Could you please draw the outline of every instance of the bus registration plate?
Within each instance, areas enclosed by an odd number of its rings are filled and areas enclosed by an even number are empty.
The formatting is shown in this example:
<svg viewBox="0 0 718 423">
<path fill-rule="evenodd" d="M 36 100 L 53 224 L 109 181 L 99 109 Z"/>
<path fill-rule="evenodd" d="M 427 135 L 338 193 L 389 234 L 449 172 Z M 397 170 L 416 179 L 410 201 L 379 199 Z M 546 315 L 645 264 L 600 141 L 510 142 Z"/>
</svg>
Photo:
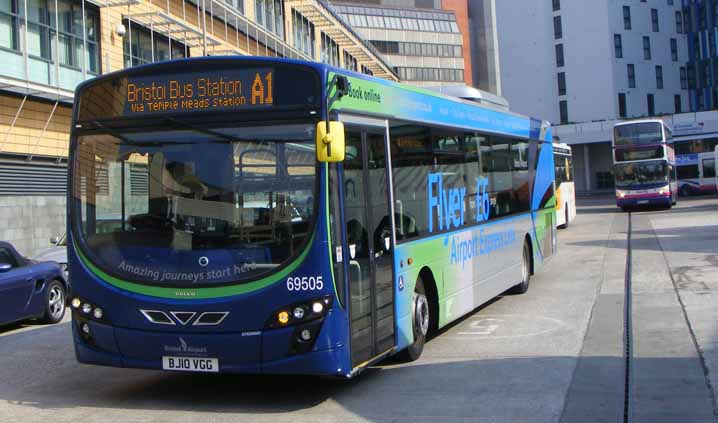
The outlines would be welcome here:
<svg viewBox="0 0 718 423">
<path fill-rule="evenodd" d="M 219 368 L 218 359 L 214 358 L 175 357 L 164 356 L 162 358 L 163 370 L 183 371 L 204 372 L 219 372 Z"/>
</svg>

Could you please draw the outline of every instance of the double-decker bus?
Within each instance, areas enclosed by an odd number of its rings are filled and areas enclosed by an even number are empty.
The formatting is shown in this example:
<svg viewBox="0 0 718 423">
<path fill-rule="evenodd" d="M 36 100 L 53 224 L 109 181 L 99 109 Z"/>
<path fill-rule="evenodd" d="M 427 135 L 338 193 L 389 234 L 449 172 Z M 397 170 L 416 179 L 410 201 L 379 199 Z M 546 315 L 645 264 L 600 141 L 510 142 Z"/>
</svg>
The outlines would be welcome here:
<svg viewBox="0 0 718 423">
<path fill-rule="evenodd" d="M 73 280 L 72 325 L 76 356 L 81 363 L 176 371 L 333 375 L 349 378 L 376 361 L 395 353 L 410 361 L 420 356 L 426 336 L 507 290 L 526 292 L 532 273 L 555 253 L 555 201 L 551 127 L 546 123 L 489 107 L 320 64 L 273 58 L 209 57 L 140 66 L 100 77 L 78 86 L 72 126 L 68 207 L 69 271 Z M 103 221 L 119 217 L 119 226 L 109 233 L 99 230 Z"/>
<path fill-rule="evenodd" d="M 716 183 L 715 185 L 716 172 L 714 152 L 706 152 L 702 153 L 694 153 L 677 156 L 677 161 L 676 165 L 677 173 L 679 195 L 684 196 L 716 193 Z"/>
<path fill-rule="evenodd" d="M 677 183 L 674 148 L 670 141 L 672 137 L 670 128 L 660 119 L 644 119 L 618 123 L 614 126 L 613 135 L 613 148 L 615 187 L 617 205 L 625 210 L 631 207 L 645 205 L 662 205 L 670 207 L 676 203 L 677 195 Z"/>
<path fill-rule="evenodd" d="M 553 143 L 555 172 L 556 190 L 556 221 L 557 227 L 562 228 L 568 227 L 569 223 L 575 219 L 576 215 L 576 203 L 572 151 L 570 145 L 563 143 Z"/>
</svg>

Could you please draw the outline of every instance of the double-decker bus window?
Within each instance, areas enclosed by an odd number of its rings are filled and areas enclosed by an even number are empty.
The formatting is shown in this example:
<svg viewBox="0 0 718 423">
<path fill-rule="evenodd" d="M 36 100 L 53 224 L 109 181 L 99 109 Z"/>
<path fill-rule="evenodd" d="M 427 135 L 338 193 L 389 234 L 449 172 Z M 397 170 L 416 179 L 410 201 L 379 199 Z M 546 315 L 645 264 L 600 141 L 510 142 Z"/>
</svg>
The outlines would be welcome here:
<svg viewBox="0 0 718 423">
<path fill-rule="evenodd" d="M 637 145 L 654 144 L 658 144 L 664 141 L 662 130 L 663 126 L 660 122 L 647 122 L 645 123 L 639 123 L 628 125 L 616 126 L 614 129 L 614 146 Z"/>
<path fill-rule="evenodd" d="M 716 176 L 716 172 L 715 159 L 704 159 L 703 162 L 703 177 L 706 178 L 713 178 Z"/>
<path fill-rule="evenodd" d="M 678 179 L 688 179 L 699 178 L 699 169 L 698 164 L 692 164 L 690 165 L 685 165 L 677 166 L 677 175 Z"/>
<path fill-rule="evenodd" d="M 647 162 L 617 164 L 615 167 L 616 186 L 620 188 L 652 183 L 668 182 L 668 163 L 661 161 Z"/>
</svg>

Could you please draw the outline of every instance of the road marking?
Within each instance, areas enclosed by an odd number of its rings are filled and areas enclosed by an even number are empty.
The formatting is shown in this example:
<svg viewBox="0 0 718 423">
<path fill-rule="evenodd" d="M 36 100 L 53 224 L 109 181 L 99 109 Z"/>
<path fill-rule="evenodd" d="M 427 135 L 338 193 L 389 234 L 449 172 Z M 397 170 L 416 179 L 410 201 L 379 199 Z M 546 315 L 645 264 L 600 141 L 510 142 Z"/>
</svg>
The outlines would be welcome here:
<svg viewBox="0 0 718 423">
<path fill-rule="evenodd" d="M 442 336 L 442 339 L 459 339 L 463 340 L 472 339 L 506 339 L 539 336 L 551 332 L 558 330 L 567 325 L 561 320 L 544 316 L 509 314 L 503 314 L 499 315 L 493 315 L 477 316 L 467 322 L 460 325 L 460 331 L 446 336 Z"/>
</svg>

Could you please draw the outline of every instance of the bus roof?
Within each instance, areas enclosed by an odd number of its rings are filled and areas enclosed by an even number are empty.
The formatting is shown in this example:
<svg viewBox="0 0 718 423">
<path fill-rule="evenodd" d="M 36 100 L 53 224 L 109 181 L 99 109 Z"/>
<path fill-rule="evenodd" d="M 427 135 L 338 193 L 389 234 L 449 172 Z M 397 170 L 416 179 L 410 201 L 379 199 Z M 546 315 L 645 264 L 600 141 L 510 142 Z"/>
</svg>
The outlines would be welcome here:
<svg viewBox="0 0 718 423">
<path fill-rule="evenodd" d="M 184 64 L 242 62 L 263 64 L 280 63 L 303 66 L 314 70 L 323 78 L 322 85 L 334 74 L 347 77 L 353 84 L 351 92 L 334 102 L 331 110 L 341 113 L 359 113 L 394 118 L 400 120 L 432 123 L 441 126 L 451 127 L 551 141 L 551 126 L 549 122 L 521 115 L 492 106 L 447 95 L 434 91 L 378 78 L 321 63 L 292 59 L 258 56 L 206 56 L 146 64 L 109 73 L 81 83 L 76 90 L 76 99 L 89 87 L 101 81 L 124 77 L 140 76 L 160 70 L 170 70 L 177 73 Z M 382 102 L 382 96 L 392 100 Z"/>
<path fill-rule="evenodd" d="M 640 118 L 642 119 L 637 119 L 621 121 L 614 124 L 614 127 L 622 126 L 627 125 L 643 123 L 660 123 L 670 129 L 670 127 L 663 119 L 659 118 Z"/>
</svg>

